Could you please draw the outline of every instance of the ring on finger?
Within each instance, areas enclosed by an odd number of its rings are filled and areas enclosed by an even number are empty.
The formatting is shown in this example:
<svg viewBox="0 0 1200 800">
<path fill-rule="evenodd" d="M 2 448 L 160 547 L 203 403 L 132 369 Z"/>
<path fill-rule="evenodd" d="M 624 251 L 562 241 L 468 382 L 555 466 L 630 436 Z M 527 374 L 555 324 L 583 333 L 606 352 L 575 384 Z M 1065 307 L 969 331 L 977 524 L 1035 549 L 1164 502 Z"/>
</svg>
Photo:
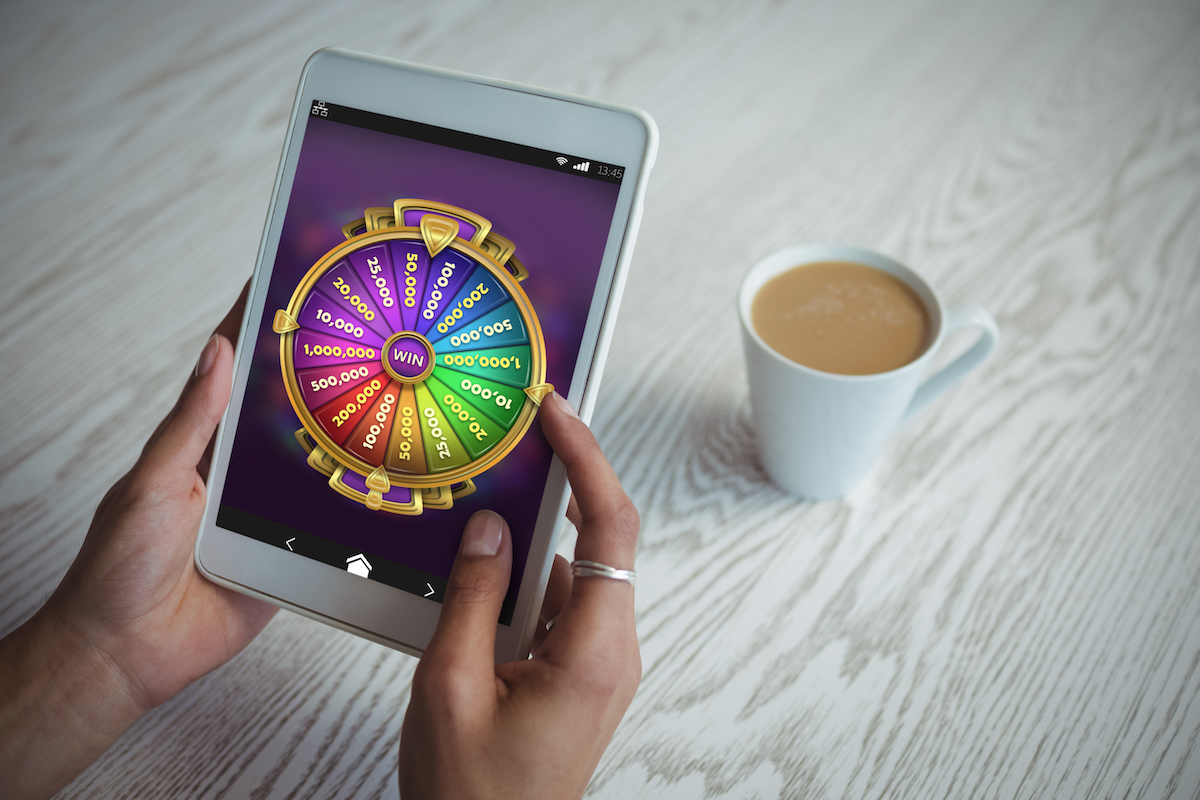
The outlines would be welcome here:
<svg viewBox="0 0 1200 800">
<path fill-rule="evenodd" d="M 586 560 L 576 560 L 570 563 L 573 577 L 598 577 L 627 582 L 631 587 L 635 587 L 636 577 L 636 572 L 632 570 L 618 569 L 598 562 Z"/>
</svg>

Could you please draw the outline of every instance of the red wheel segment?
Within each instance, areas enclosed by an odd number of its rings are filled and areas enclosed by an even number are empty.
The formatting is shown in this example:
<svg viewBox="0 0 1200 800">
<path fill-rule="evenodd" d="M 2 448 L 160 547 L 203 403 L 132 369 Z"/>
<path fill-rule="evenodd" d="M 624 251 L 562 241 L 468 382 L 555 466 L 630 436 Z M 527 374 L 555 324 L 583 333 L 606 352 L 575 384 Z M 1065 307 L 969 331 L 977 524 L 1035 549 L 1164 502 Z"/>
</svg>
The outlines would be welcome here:
<svg viewBox="0 0 1200 800">
<path fill-rule="evenodd" d="M 318 409 L 346 391 L 356 388 L 384 371 L 382 363 L 377 359 L 373 361 L 365 361 L 353 364 L 329 366 L 297 371 L 297 380 L 306 406 L 311 410 Z"/>
<path fill-rule="evenodd" d="M 385 378 L 375 377 L 362 386 L 347 391 L 329 403 L 313 412 L 313 416 L 330 438 L 340 446 L 345 444 L 351 434 L 368 411 L 379 393 L 388 382 Z"/>
</svg>

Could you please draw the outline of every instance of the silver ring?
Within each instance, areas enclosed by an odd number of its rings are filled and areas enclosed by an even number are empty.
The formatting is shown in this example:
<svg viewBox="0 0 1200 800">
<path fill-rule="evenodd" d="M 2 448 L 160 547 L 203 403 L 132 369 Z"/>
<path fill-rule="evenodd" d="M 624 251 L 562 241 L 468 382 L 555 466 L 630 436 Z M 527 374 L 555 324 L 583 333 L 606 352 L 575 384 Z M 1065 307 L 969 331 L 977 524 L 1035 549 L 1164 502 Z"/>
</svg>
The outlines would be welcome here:
<svg viewBox="0 0 1200 800">
<path fill-rule="evenodd" d="M 585 560 L 576 560 L 571 563 L 572 575 L 576 577 L 599 577 L 627 582 L 633 587 L 636 581 L 636 571 L 619 569 L 597 562 Z"/>
</svg>

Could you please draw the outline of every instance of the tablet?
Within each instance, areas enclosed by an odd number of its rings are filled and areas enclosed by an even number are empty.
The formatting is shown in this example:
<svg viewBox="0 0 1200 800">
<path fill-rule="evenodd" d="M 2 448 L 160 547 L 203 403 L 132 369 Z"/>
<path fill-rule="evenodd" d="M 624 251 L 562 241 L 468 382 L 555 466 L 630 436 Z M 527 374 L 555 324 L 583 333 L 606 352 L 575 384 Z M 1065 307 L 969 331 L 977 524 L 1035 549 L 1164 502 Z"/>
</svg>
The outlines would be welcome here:
<svg viewBox="0 0 1200 800">
<path fill-rule="evenodd" d="M 513 574 L 497 628 L 496 661 L 518 660 L 529 650 L 569 492 L 564 471 L 540 432 L 537 416 L 542 398 L 555 389 L 587 420 L 596 396 L 658 140 L 654 122 L 642 111 L 572 95 L 331 49 L 316 52 L 302 72 L 238 342 L 231 399 L 217 436 L 207 506 L 194 555 L 205 577 L 233 589 L 410 653 L 420 654 L 435 628 L 446 583 L 466 521 L 478 509 L 493 509 L 506 519 L 512 532 Z"/>
</svg>

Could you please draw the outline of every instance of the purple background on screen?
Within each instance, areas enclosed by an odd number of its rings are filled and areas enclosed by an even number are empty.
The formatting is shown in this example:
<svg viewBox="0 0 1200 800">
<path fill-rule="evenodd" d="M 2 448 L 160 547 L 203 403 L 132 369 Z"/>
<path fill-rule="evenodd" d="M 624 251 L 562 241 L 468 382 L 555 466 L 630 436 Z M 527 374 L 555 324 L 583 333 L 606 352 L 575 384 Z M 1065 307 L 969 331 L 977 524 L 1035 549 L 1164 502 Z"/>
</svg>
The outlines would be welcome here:
<svg viewBox="0 0 1200 800">
<path fill-rule="evenodd" d="M 441 576 L 448 576 L 467 517 L 485 507 L 504 515 L 513 533 L 514 567 L 524 566 L 552 454 L 536 420 L 518 446 L 497 466 L 474 478 L 478 490 L 447 511 L 430 509 L 415 518 L 371 511 L 328 488 L 326 478 L 305 464 L 306 455 L 292 435 L 301 426 L 286 396 L 279 363 L 279 337 L 270 328 L 275 311 L 286 306 L 298 282 L 322 255 L 344 240 L 340 226 L 362 216 L 368 206 L 389 206 L 401 196 L 433 200 L 465 208 L 490 219 L 496 232 L 514 242 L 517 256 L 531 274 L 522 284 L 536 311 L 546 340 L 548 381 L 567 394 L 619 190 L 618 185 L 315 118 L 309 116 L 262 319 L 221 503 Z M 515 600 L 519 581 L 510 584 L 509 600 Z"/>
</svg>

